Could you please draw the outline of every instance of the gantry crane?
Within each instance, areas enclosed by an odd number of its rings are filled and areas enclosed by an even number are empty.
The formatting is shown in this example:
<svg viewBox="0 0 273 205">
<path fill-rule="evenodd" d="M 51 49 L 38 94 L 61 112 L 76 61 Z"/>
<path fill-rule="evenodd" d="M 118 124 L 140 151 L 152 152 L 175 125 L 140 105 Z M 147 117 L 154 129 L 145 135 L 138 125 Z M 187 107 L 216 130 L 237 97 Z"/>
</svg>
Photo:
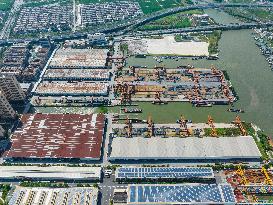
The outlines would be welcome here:
<svg viewBox="0 0 273 205">
<path fill-rule="evenodd" d="M 125 128 L 127 132 L 127 137 L 130 137 L 131 139 L 132 135 L 132 121 L 128 119 L 130 118 L 127 116 L 126 121 L 126 127 Z"/>
<path fill-rule="evenodd" d="M 243 125 L 241 120 L 239 116 L 236 116 L 234 123 L 238 126 L 241 132 L 242 136 L 246 136 L 247 134 L 247 132 Z"/>
<path fill-rule="evenodd" d="M 121 104 L 131 103 L 131 96 L 133 92 L 134 88 L 131 86 L 125 83 L 126 84 L 121 85 L 123 84 L 119 84 L 117 88 L 116 87 L 116 92 L 120 92 L 121 94 Z"/>
<path fill-rule="evenodd" d="M 273 185 L 272 179 L 270 177 L 265 167 L 262 167 L 262 170 L 261 170 L 264 175 L 266 179 L 265 178 L 265 183 L 269 185 Z"/>
<path fill-rule="evenodd" d="M 161 96 L 160 92 L 157 91 L 155 95 L 155 99 L 157 102 L 161 102 Z"/>
<path fill-rule="evenodd" d="M 187 136 L 190 136 L 190 132 L 187 126 L 187 122 L 184 116 L 182 115 L 181 114 L 180 121 L 180 134 L 182 137 L 183 133 L 186 133 Z"/>
<path fill-rule="evenodd" d="M 217 132 L 215 127 L 213 118 L 209 115 L 208 118 L 208 123 L 207 121 L 208 124 L 211 128 L 211 136 L 216 137 L 217 137 Z"/>
<path fill-rule="evenodd" d="M 147 122 L 148 126 L 147 137 L 151 137 L 154 136 L 154 124 L 152 120 L 152 118 L 153 117 L 149 116 Z"/>
</svg>

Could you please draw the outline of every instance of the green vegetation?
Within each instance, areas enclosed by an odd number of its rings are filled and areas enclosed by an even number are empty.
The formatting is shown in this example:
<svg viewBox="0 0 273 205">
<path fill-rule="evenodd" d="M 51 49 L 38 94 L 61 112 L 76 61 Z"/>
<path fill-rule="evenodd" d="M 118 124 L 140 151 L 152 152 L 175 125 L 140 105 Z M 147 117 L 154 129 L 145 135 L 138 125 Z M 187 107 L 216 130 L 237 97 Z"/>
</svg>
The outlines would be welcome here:
<svg viewBox="0 0 273 205">
<path fill-rule="evenodd" d="M 128 53 L 128 45 L 129 44 L 125 43 L 120 45 L 120 49 L 123 53 L 123 55 L 126 53 Z"/>
<path fill-rule="evenodd" d="M 273 203 L 273 196 L 271 195 L 255 195 L 257 196 L 259 200 L 267 200 L 269 204 L 270 203 Z"/>
<path fill-rule="evenodd" d="M 183 6 L 184 4 L 179 0 L 137 0 L 137 1 L 145 14 L 146 14 L 158 11 L 164 9 L 179 6 Z M 77 0 L 77 3 L 83 4 L 94 3 L 100 3 L 118 1 L 116 0 Z M 192 2 L 189 0 L 187 0 L 188 3 Z"/>
<path fill-rule="evenodd" d="M 208 48 L 210 55 L 215 54 L 219 53 L 218 52 L 218 43 L 221 38 L 221 36 L 222 32 L 220 31 L 214 31 L 210 34 L 204 35 L 200 35 L 199 38 L 200 40 L 205 41 L 209 43 L 209 48 Z"/>
<path fill-rule="evenodd" d="M 122 166 L 114 164 L 112 165 L 108 165 L 107 164 L 106 169 L 117 170 L 115 169 Z"/>
<path fill-rule="evenodd" d="M 229 136 L 240 136 L 241 134 L 240 129 L 238 128 L 216 128 L 217 135 L 221 137 L 222 136 L 228 137 Z M 211 134 L 211 128 L 206 128 L 204 129 L 205 135 L 206 136 L 210 136 Z"/>
<path fill-rule="evenodd" d="M 190 11 L 182 12 L 165 17 L 162 18 L 149 23 L 139 27 L 138 29 L 141 30 L 152 30 L 169 29 L 184 28 L 192 26 L 192 23 L 190 19 L 189 18 L 190 15 L 195 14 L 203 14 L 203 11 L 201 10 L 192 10 Z"/>
<path fill-rule="evenodd" d="M 108 108 L 103 106 L 99 106 L 97 112 L 100 113 L 105 113 L 103 114 L 108 113 Z"/>
<path fill-rule="evenodd" d="M 250 0 L 228 0 L 229 3 L 252 3 L 256 1 Z M 214 2 L 218 3 L 222 3 L 225 1 L 223 0 L 214 0 Z"/>
<path fill-rule="evenodd" d="M 29 0 L 25 1 L 25 2 L 24 6 L 29 7 L 35 7 L 47 5 L 57 3 L 61 5 L 69 3 L 72 3 L 72 0 L 41 0 L 43 1 L 37 0 Z"/>
<path fill-rule="evenodd" d="M 2 197 L 1 197 L 5 202 L 8 193 L 11 189 L 11 186 L 8 184 L 0 184 L 0 188 L 2 192 Z M 4 204 L 3 205 L 7 203 L 4 203 L 0 200 L 0 205 Z"/>
<path fill-rule="evenodd" d="M 239 18 L 246 21 L 269 21 L 273 20 L 273 13 L 271 9 L 269 8 L 258 8 L 252 9 L 232 8 L 228 8 L 224 10 L 231 15 Z"/>
<path fill-rule="evenodd" d="M 174 36 L 175 41 L 178 42 L 182 42 L 183 40 L 182 36 L 178 34 Z"/>
<path fill-rule="evenodd" d="M 270 158 L 268 154 L 268 152 L 272 149 L 269 143 L 268 136 L 264 134 L 264 133 L 260 131 L 256 133 L 254 129 L 251 124 L 252 123 L 243 123 L 243 125 L 247 131 L 248 135 L 251 135 L 255 141 L 258 147 L 260 152 L 261 152 L 262 158 L 264 160 L 268 160 Z"/>
<path fill-rule="evenodd" d="M 12 8 L 14 1 L 15 0 L 0 0 L 0 10 L 4 11 L 8 11 Z"/>
<path fill-rule="evenodd" d="M 214 54 L 218 53 L 218 43 L 221 37 L 221 31 L 214 31 L 213 33 L 208 35 L 209 48 L 208 49 L 210 54 Z"/>
<path fill-rule="evenodd" d="M 99 186 L 96 182 L 95 184 L 93 184 L 94 189 L 95 188 L 99 188 Z"/>
<path fill-rule="evenodd" d="M 23 181 L 25 182 L 21 182 L 20 185 L 26 187 L 44 187 L 59 188 L 65 188 L 69 187 L 68 184 L 64 183 L 55 183 L 45 182 L 41 182 Z"/>
</svg>

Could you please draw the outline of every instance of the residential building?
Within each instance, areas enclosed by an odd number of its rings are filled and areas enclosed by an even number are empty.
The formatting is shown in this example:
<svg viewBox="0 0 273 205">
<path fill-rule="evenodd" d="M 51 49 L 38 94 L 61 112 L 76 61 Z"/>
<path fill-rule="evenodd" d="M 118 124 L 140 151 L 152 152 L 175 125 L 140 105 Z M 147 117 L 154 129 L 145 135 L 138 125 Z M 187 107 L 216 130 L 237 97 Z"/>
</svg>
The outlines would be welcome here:
<svg viewBox="0 0 273 205">
<path fill-rule="evenodd" d="M 1 75 L 0 78 L 0 88 L 3 92 L 8 101 L 23 101 L 25 98 L 26 97 L 22 89 L 21 88 L 19 83 L 14 75 Z"/>
<path fill-rule="evenodd" d="M 16 113 L 9 103 L 7 99 L 2 91 L 0 91 L 0 118 L 14 118 L 16 115 Z"/>
</svg>

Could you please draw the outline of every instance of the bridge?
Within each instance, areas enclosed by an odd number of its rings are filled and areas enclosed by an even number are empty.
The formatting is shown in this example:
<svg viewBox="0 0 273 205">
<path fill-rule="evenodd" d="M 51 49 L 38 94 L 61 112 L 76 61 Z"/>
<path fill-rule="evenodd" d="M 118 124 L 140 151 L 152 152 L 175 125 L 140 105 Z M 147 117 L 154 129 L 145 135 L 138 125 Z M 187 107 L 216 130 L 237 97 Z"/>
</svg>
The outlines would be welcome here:
<svg viewBox="0 0 273 205">
<path fill-rule="evenodd" d="M 273 7 L 273 4 L 269 3 L 268 4 L 264 4 L 250 3 L 251 4 L 243 3 L 232 3 L 228 4 L 224 3 L 211 3 L 209 4 L 200 4 L 191 6 L 181 7 L 176 7 L 153 13 L 149 16 L 145 16 L 141 19 L 135 19 L 123 24 L 121 24 L 113 28 L 101 30 L 100 32 L 107 33 L 113 33 L 121 31 L 125 33 L 150 22 L 167 16 L 181 12 L 193 10 L 208 9 L 210 8 L 215 9 L 238 7 L 246 8 Z"/>
<path fill-rule="evenodd" d="M 230 30 L 250 29 L 257 28 L 262 28 L 270 26 L 273 26 L 273 22 L 268 22 L 266 23 L 250 23 L 232 24 L 220 25 L 204 26 L 194 27 L 175 29 L 156 30 L 152 31 L 139 31 L 134 33 L 135 36 L 150 35 L 157 35 L 166 34 L 179 33 L 198 32 L 206 31 L 223 30 L 221 31 Z"/>
</svg>

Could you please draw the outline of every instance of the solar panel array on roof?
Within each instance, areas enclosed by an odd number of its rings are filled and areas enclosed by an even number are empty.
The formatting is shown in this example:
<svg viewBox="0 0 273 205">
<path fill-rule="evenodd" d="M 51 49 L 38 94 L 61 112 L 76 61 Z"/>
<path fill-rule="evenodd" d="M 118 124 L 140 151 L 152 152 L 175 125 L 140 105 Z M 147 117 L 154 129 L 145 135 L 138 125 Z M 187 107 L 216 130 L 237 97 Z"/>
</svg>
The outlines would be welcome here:
<svg viewBox="0 0 273 205">
<path fill-rule="evenodd" d="M 101 114 L 86 115 L 78 114 L 42 114 L 38 113 L 36 114 L 29 114 L 23 115 L 21 119 L 22 127 L 18 128 L 12 136 L 11 141 L 12 144 L 10 150 L 6 151 L 4 155 L 5 158 L 70 158 L 93 159 L 99 159 L 101 154 L 101 149 L 104 132 L 105 122 L 105 116 Z"/>
<path fill-rule="evenodd" d="M 214 176 L 212 168 L 200 167 L 121 167 L 116 169 L 116 178 L 119 179 L 127 178 L 127 179 L 148 178 L 152 179 L 159 178 L 169 178 L 167 179 L 176 178 L 214 178 Z"/>
<path fill-rule="evenodd" d="M 232 188 L 229 184 L 219 184 L 221 185 L 213 184 L 181 184 L 179 185 L 129 185 L 128 200 L 128 204 L 146 204 L 150 203 L 154 205 L 159 204 L 235 204 L 235 199 Z"/>
</svg>

